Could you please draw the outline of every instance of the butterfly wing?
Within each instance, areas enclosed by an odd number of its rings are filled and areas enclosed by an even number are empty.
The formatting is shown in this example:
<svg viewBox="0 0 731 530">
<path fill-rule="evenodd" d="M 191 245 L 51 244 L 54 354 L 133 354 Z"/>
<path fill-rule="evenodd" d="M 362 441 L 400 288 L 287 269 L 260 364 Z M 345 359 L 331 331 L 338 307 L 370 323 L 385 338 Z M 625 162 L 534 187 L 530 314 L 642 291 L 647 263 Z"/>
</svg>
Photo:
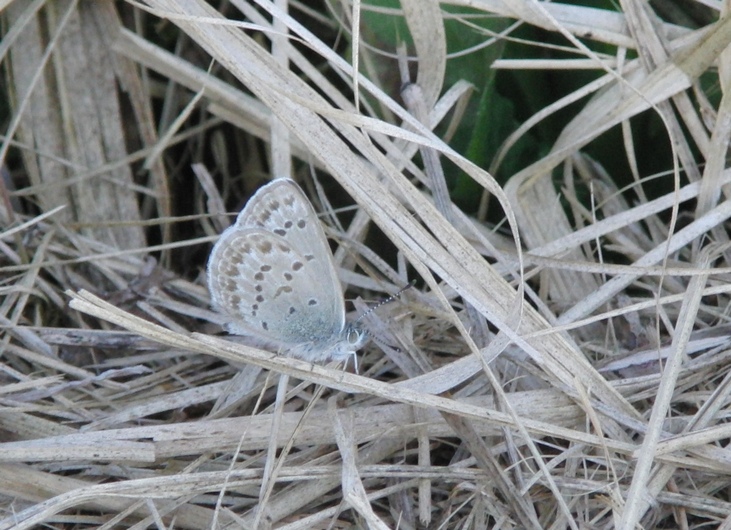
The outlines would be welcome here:
<svg viewBox="0 0 731 530">
<path fill-rule="evenodd" d="M 332 253 L 321 224 L 315 211 L 305 194 L 295 182 L 287 178 L 279 178 L 260 188 L 250 200 L 237 218 L 235 225 L 240 228 L 259 228 L 282 237 L 291 247 L 307 260 L 315 263 L 320 272 L 317 277 L 321 298 L 330 304 L 326 314 L 336 316 L 341 328 L 345 322 L 345 318 L 342 289 L 333 260 Z"/>
<path fill-rule="evenodd" d="M 238 216 L 235 224 L 242 228 L 255 227 L 270 231 L 284 238 L 303 255 L 311 254 L 316 257 L 331 257 L 331 251 L 318 217 L 310 202 L 297 184 L 289 178 L 276 179 L 259 189 Z M 335 278 L 335 269 L 331 259 L 328 260 Z"/>
<path fill-rule="evenodd" d="M 342 292 L 327 240 L 314 210 L 301 189 L 290 179 L 277 179 L 257 192 L 238 216 L 236 223 L 224 232 L 212 250 L 208 266 L 208 282 L 214 306 L 232 318 L 229 327 L 231 332 L 257 336 L 288 348 L 293 355 L 314 360 L 324 360 L 340 349 L 340 338 L 345 327 L 345 319 Z"/>
<path fill-rule="evenodd" d="M 340 320 L 340 314 L 321 289 L 322 264 L 315 260 L 308 260 L 298 252 L 283 238 L 258 228 L 240 229 L 234 226 L 225 231 L 212 251 L 208 267 L 208 282 L 214 306 L 232 319 L 228 328 L 234 333 L 257 336 L 285 347 L 303 343 L 322 344 L 342 332 L 343 324 Z"/>
</svg>

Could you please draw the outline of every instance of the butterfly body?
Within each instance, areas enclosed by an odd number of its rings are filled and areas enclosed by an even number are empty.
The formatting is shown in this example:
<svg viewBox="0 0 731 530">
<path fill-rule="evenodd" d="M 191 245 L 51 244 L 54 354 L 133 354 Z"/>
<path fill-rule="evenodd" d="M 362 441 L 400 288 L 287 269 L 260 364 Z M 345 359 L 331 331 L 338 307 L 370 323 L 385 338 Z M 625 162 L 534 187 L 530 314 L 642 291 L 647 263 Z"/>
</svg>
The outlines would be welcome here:
<svg viewBox="0 0 731 530">
<path fill-rule="evenodd" d="M 208 263 L 208 285 L 214 307 L 230 318 L 227 328 L 231 333 L 256 337 L 273 345 L 282 354 L 314 362 L 346 359 L 367 341 L 366 333 L 356 324 L 346 324 L 343 295 L 328 242 L 313 207 L 301 189 L 291 179 L 276 179 L 259 190 L 249 201 L 232 226 L 225 230 L 213 248 Z"/>
</svg>

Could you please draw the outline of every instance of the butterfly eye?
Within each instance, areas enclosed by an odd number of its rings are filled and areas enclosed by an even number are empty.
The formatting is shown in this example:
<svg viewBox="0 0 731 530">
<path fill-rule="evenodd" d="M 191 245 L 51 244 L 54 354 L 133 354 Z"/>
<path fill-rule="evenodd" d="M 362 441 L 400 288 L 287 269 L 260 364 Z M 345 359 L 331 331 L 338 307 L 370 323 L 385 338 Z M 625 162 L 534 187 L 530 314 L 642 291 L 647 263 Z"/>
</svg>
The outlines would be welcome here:
<svg viewBox="0 0 731 530">
<path fill-rule="evenodd" d="M 353 329 L 348 332 L 347 339 L 349 343 L 351 345 L 359 343 L 361 339 L 361 332 L 357 330 Z"/>
</svg>

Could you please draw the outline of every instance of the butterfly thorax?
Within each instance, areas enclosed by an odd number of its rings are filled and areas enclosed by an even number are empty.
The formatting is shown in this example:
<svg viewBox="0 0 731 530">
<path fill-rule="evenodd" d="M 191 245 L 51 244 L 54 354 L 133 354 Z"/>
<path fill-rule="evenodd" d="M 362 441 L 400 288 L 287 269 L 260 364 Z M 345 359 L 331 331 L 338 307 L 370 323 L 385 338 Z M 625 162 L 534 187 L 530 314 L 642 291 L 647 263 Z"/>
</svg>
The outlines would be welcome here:
<svg viewBox="0 0 731 530">
<path fill-rule="evenodd" d="M 350 357 L 368 341 L 368 336 L 366 331 L 358 322 L 353 323 L 347 323 L 341 332 L 336 335 L 332 335 L 328 338 L 312 340 L 305 343 L 295 344 L 288 348 L 283 348 L 282 354 L 293 357 L 311 361 L 312 362 L 324 362 L 332 360 L 344 360 Z"/>
</svg>

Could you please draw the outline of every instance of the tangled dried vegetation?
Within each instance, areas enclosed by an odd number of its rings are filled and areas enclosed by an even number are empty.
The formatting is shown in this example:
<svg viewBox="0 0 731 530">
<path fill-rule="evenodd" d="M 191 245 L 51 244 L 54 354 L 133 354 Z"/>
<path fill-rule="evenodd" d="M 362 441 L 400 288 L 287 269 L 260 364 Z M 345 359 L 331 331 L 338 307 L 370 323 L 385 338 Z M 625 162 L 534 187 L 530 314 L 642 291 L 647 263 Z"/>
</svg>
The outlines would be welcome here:
<svg viewBox="0 0 731 530">
<path fill-rule="evenodd" d="M 71 528 L 604 528 L 731 526 L 729 428 L 725 423 L 731 388 L 728 310 L 728 151 L 731 19 L 719 2 L 697 2 L 716 19 L 697 29 L 665 23 L 643 2 L 621 2 L 622 12 L 530 0 L 473 3 L 471 15 L 507 17 L 512 25 L 499 37 L 507 40 L 521 23 L 561 38 L 577 59 L 495 61 L 494 69 L 592 69 L 602 74 L 531 117 L 505 140 L 491 167 L 493 174 L 532 127 L 573 103 L 575 112 L 551 145 L 501 183 L 448 146 L 473 86 L 444 76 L 449 60 L 443 23 L 467 2 L 406 0 L 386 13 L 406 17 L 411 39 L 411 59 L 416 81 L 398 99 L 382 80 L 409 76 L 364 44 L 336 53 L 313 28 L 355 29 L 350 43 L 362 43 L 351 4 L 339 4 L 326 14 L 291 1 L 291 19 L 281 9 L 284 2 L 237 1 L 218 11 L 202 0 L 147 0 L 143 5 L 102 0 L 93 2 L 3 2 L 2 65 L 12 105 L 2 145 L 2 320 L 0 438 L 0 528 Z M 277 356 L 227 337 L 210 306 L 202 271 L 212 241 L 265 176 L 296 173 L 329 227 L 352 315 L 415 279 L 417 285 L 367 317 L 374 340 L 360 353 L 360 374 Z M 660 117 L 676 163 L 673 171 L 650 179 L 637 168 L 654 152 L 634 151 L 630 119 L 647 112 Z M 611 130 L 620 130 L 635 182 L 622 190 L 584 147 Z M 477 218 L 452 207 L 441 165 L 450 164 L 485 191 Z M 363 72 L 354 83 L 353 63 L 343 57 L 358 57 Z M 653 180 L 661 183 L 649 197 L 644 188 Z M 504 223 L 489 222 L 499 205 Z M 228 172 L 232 155 L 239 161 L 235 174 Z"/>
</svg>

